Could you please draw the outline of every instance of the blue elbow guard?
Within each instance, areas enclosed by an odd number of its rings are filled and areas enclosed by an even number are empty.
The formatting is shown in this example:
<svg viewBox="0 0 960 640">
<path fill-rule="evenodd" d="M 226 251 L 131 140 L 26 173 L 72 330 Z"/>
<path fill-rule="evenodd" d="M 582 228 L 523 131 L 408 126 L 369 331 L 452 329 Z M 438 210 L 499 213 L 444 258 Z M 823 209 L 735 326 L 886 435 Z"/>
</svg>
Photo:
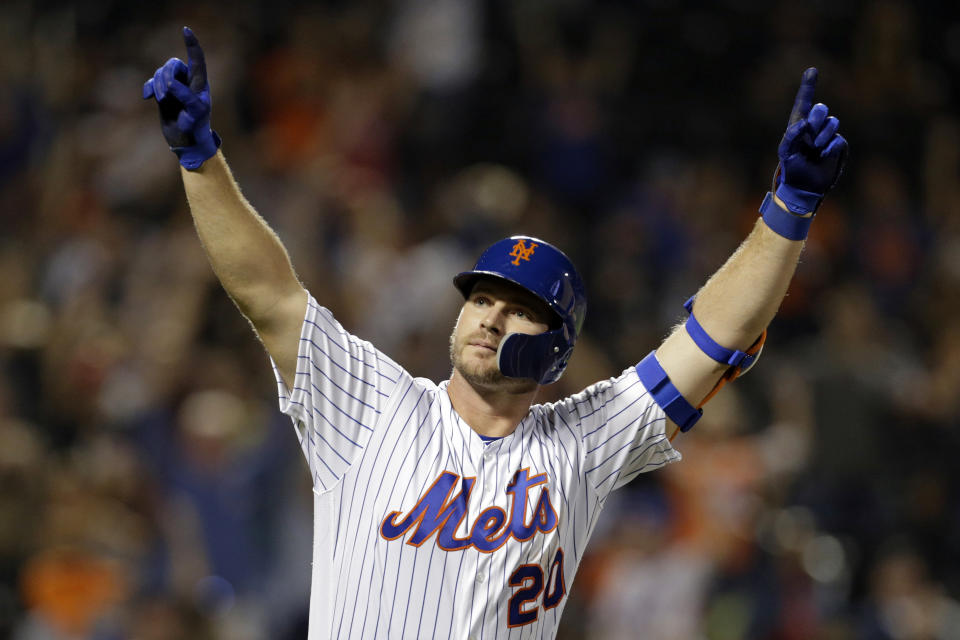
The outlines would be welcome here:
<svg viewBox="0 0 960 640">
<path fill-rule="evenodd" d="M 683 306 L 690 314 L 684 328 L 697 346 L 707 355 L 718 363 L 728 365 L 727 371 L 722 375 L 713 388 L 700 403 L 701 408 L 707 402 L 728 382 L 732 381 L 749 370 L 755 364 L 761 353 L 767 336 L 767 330 L 763 331 L 756 341 L 745 351 L 729 349 L 718 344 L 709 336 L 693 315 L 693 309 L 694 295 Z"/>
<path fill-rule="evenodd" d="M 657 405 L 664 411 L 668 418 L 678 425 L 681 432 L 685 432 L 692 428 L 702 415 L 702 410 L 694 408 L 681 394 L 671 381 L 655 356 L 655 352 L 651 351 L 635 368 L 641 381 L 652 396 Z"/>
<path fill-rule="evenodd" d="M 760 353 L 752 354 L 739 350 L 729 349 L 719 344 L 710 337 L 696 319 L 693 313 L 694 295 L 683 304 L 689 315 L 685 326 L 688 334 L 697 346 L 707 355 L 718 363 L 734 367 L 738 367 L 743 371 L 749 370 Z"/>
</svg>

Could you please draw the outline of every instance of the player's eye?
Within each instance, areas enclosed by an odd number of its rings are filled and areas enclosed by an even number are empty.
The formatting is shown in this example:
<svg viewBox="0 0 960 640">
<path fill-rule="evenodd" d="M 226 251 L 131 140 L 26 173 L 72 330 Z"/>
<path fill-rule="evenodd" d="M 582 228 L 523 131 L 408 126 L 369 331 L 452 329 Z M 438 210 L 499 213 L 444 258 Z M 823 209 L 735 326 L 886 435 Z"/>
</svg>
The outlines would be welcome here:
<svg viewBox="0 0 960 640">
<path fill-rule="evenodd" d="M 537 320 L 536 316 L 531 312 L 527 309 L 521 308 L 516 308 L 513 313 L 517 318 L 531 322 L 536 322 Z"/>
</svg>

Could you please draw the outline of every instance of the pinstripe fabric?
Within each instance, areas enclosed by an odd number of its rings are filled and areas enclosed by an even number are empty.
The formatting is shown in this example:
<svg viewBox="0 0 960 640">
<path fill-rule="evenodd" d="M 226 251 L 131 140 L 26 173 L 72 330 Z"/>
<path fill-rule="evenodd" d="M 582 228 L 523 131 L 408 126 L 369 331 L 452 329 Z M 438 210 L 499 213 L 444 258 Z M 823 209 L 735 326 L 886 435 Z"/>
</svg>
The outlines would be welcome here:
<svg viewBox="0 0 960 640">
<path fill-rule="evenodd" d="M 640 474 L 681 458 L 664 435 L 665 417 L 641 384 L 633 367 L 576 395 L 553 404 L 535 405 L 513 433 L 487 444 L 453 411 L 446 386 L 412 376 L 368 343 L 349 334 L 311 296 L 302 332 L 296 377 L 289 391 L 277 374 L 281 410 L 291 416 L 314 481 L 315 509 L 310 639 L 401 638 L 467 638 L 495 640 L 554 637 L 566 596 L 550 608 L 545 595 L 569 592 L 578 565 L 608 493 Z M 510 614 L 510 602 L 527 583 L 512 587 L 509 578 L 523 564 L 542 569 L 544 588 Z M 497 549 L 486 549 L 477 528 L 497 509 L 502 509 L 508 521 L 488 532 L 488 539 L 502 541 Z M 415 510 L 432 496 L 437 510 L 414 520 Z M 462 518 L 437 516 L 443 506 L 463 505 Z M 392 539 L 392 525 L 415 522 Z M 550 570 L 562 550 L 562 576 Z M 511 628 L 519 610 L 530 621 Z M 444 497 L 436 487 L 446 480 L 450 488 Z M 441 539 L 461 549 L 441 549 Z M 525 478 L 530 480 L 528 491 L 520 492 Z M 426 538 L 412 544 L 418 533 Z"/>
</svg>

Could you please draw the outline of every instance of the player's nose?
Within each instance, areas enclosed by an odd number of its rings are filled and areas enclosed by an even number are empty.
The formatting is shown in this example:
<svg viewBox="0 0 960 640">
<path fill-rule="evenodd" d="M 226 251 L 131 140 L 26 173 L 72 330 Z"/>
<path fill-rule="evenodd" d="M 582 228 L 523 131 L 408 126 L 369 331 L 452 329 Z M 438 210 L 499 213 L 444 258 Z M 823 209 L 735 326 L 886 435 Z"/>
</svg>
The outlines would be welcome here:
<svg viewBox="0 0 960 640">
<path fill-rule="evenodd" d="M 488 306 L 486 312 L 481 318 L 480 323 L 482 327 L 496 334 L 502 333 L 505 321 L 504 305 L 501 303 L 495 303 Z"/>
</svg>

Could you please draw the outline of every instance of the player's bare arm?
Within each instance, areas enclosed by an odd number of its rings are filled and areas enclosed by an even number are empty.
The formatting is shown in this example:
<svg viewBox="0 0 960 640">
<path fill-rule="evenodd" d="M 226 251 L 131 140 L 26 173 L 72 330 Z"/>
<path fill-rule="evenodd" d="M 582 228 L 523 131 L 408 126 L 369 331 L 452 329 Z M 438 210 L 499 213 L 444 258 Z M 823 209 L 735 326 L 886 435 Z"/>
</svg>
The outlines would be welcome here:
<svg viewBox="0 0 960 640">
<path fill-rule="evenodd" d="M 292 384 L 296 363 L 298 342 L 308 296 L 296 277 L 287 253 L 280 240 L 242 195 L 230 172 L 222 153 L 218 152 L 195 171 L 181 168 L 185 189 L 196 228 L 212 266 L 223 287 L 255 328 L 261 340 L 277 364 L 285 381 Z"/>
<path fill-rule="evenodd" d="M 219 148 L 221 140 L 210 127 L 211 100 L 204 55 L 195 35 L 185 27 L 184 38 L 188 54 L 188 64 L 172 57 L 144 84 L 143 98 L 155 98 L 159 106 L 163 134 L 179 158 L 184 186 L 197 232 L 213 268 L 223 287 L 254 327 L 261 340 L 275 361 L 285 382 L 292 384 L 296 366 L 298 341 L 307 302 L 307 294 L 296 277 L 287 253 L 279 239 L 241 193 Z"/>
<path fill-rule="evenodd" d="M 758 341 L 777 311 L 795 271 L 814 212 L 840 176 L 846 156 L 847 142 L 838 132 L 839 122 L 823 104 L 812 105 L 817 76 L 816 69 L 811 68 L 804 73 L 787 128 L 778 151 L 780 162 L 772 191 L 761 207 L 761 215 L 748 238 L 697 294 L 689 310 L 692 314 L 685 324 L 678 326 L 656 351 L 656 358 L 680 394 L 693 406 L 699 406 L 716 387 L 723 376 L 730 377 L 732 365 L 724 360 L 749 351 Z M 672 436 L 678 428 L 676 420 L 671 420 Z"/>
</svg>

